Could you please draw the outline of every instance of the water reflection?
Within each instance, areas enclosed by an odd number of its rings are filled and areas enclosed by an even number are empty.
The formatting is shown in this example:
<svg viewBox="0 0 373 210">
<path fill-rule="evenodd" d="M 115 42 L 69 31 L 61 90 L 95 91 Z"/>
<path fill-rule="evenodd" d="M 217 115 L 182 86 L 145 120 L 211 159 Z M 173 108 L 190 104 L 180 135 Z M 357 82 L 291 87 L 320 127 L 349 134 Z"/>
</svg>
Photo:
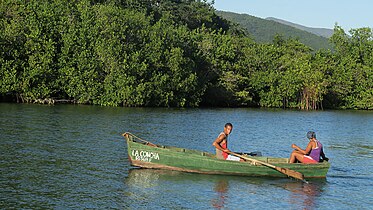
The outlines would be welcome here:
<svg viewBox="0 0 373 210">
<path fill-rule="evenodd" d="M 155 204 L 160 206 L 164 205 L 175 208 L 183 208 L 185 203 L 191 203 L 190 201 L 200 201 L 196 207 L 204 206 L 206 208 L 223 209 L 232 207 L 236 203 L 238 198 L 245 199 L 247 203 L 258 202 L 250 196 L 245 195 L 256 195 L 267 194 L 272 191 L 273 201 L 278 200 L 285 201 L 285 205 L 301 207 L 301 209 L 311 209 L 318 208 L 319 204 L 319 199 L 322 195 L 324 188 L 327 183 L 325 179 L 319 179 L 309 180 L 308 184 L 293 180 L 287 179 L 276 179 L 252 177 L 223 176 L 219 175 L 203 175 L 164 170 L 144 169 L 130 169 L 128 176 L 125 180 L 125 184 L 131 193 L 126 196 L 134 203 L 128 207 L 135 207 L 140 204 L 149 203 Z M 267 203 L 269 208 L 273 207 L 273 203 Z M 181 205 L 175 205 L 175 201 L 178 201 Z M 185 202 L 180 202 L 181 200 L 185 200 Z M 164 202 L 170 202 L 165 204 Z"/>
<path fill-rule="evenodd" d="M 134 186 L 144 188 L 149 188 L 157 186 L 160 174 L 161 171 L 157 171 L 157 173 L 154 173 L 153 170 L 139 169 L 130 169 L 129 172 L 128 178 L 126 180 L 126 184 L 129 186 Z"/>
<path fill-rule="evenodd" d="M 133 204 L 128 207 L 135 207 L 140 204 L 135 202 L 142 202 L 147 199 L 147 202 L 154 201 L 159 205 L 162 206 L 164 202 L 171 202 L 172 204 L 168 203 L 166 206 L 175 205 L 175 201 L 179 201 L 185 199 L 189 204 L 190 201 L 203 200 L 197 207 L 205 206 L 207 208 L 214 208 L 218 209 L 225 208 L 225 206 L 228 202 L 229 180 L 231 177 L 216 175 L 206 175 L 187 173 L 167 170 L 145 169 L 136 168 L 129 170 L 128 176 L 125 180 L 125 183 L 127 190 L 133 192 L 126 195 Z M 185 208 L 185 206 L 174 206 L 174 208 Z M 177 197 L 177 199 L 172 199 L 173 197 Z M 192 208 L 194 207 L 190 206 L 188 207 Z"/>
<path fill-rule="evenodd" d="M 324 179 L 317 179 L 313 180 L 310 180 L 308 184 L 296 181 L 286 182 L 283 183 L 277 186 L 284 188 L 290 192 L 289 200 L 288 202 L 297 206 L 302 206 L 303 208 L 301 209 L 312 209 L 316 208 L 318 204 L 317 202 L 317 198 L 320 197 L 326 184 L 326 180 Z"/>
<path fill-rule="evenodd" d="M 218 179 L 216 183 L 214 189 L 217 195 L 215 199 L 214 197 L 211 202 L 212 206 L 217 209 L 225 208 L 224 207 L 225 203 L 228 198 L 227 192 L 228 192 L 229 183 L 227 179 Z"/>
</svg>

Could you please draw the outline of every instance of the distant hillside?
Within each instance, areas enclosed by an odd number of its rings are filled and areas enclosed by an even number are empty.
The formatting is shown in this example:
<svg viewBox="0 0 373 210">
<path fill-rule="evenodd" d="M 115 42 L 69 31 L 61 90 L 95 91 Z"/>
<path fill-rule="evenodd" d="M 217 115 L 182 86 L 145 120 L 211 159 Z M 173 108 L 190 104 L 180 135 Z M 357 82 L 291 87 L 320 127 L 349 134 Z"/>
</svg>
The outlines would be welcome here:
<svg viewBox="0 0 373 210">
<path fill-rule="evenodd" d="M 308 27 L 290 22 L 280 19 L 278 19 L 273 17 L 269 17 L 265 19 L 275 21 L 282 24 L 292 26 L 292 27 L 312 33 L 316 35 L 322 36 L 328 38 L 329 38 L 333 35 L 334 31 L 333 29 L 321 28 L 316 28 Z"/>
<path fill-rule="evenodd" d="M 268 43 L 272 42 L 275 35 L 278 34 L 282 35 L 287 38 L 291 37 L 294 38 L 298 38 L 301 42 L 315 50 L 324 49 L 332 49 L 332 45 L 329 43 L 327 38 L 287 25 L 272 20 L 268 20 L 256 17 L 246 14 L 239 14 L 231 12 L 220 11 L 216 11 L 217 14 L 230 21 L 238 24 L 246 30 L 257 42 Z"/>
</svg>

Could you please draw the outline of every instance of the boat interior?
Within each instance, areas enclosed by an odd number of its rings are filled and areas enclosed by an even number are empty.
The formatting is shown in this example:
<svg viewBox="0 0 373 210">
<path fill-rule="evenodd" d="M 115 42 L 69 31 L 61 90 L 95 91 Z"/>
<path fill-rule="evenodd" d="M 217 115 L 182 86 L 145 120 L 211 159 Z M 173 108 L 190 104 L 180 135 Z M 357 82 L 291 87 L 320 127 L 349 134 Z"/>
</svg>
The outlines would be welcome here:
<svg viewBox="0 0 373 210">
<path fill-rule="evenodd" d="M 197 150 L 181 148 L 172 146 L 159 145 L 155 144 L 152 143 L 139 138 L 132 134 L 128 133 L 124 133 L 123 136 L 129 141 L 135 142 L 141 144 L 153 147 L 172 150 L 172 151 L 183 152 L 190 155 L 197 155 L 206 156 L 212 158 L 216 158 L 216 155 L 211 153 Z M 276 164 L 277 163 L 288 163 L 289 159 L 289 158 L 268 157 L 264 156 L 251 156 L 247 154 L 244 153 L 243 155 L 263 162 Z"/>
</svg>

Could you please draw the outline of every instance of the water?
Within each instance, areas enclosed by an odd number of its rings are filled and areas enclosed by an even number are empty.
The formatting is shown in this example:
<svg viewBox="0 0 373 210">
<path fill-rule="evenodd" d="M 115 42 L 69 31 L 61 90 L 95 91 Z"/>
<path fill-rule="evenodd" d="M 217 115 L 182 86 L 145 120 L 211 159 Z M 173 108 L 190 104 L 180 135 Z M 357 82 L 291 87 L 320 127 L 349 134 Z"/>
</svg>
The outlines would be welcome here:
<svg viewBox="0 0 373 210">
<path fill-rule="evenodd" d="M 0 209 L 38 209 L 42 208 L 65 209 L 107 208 L 124 209 L 317 209 L 373 209 L 373 203 L 373 130 L 373 112 L 365 111 L 316 111 L 308 112 L 265 109 L 174 109 L 152 108 L 121 108 L 67 105 L 50 106 L 26 104 L 0 104 Z M 318 139 L 322 142 L 332 165 L 326 179 L 314 179 L 308 184 L 289 179 L 256 178 L 232 176 L 204 175 L 159 170 L 137 169 L 130 166 L 127 157 L 126 145 L 121 133 L 128 131 L 142 138 L 155 143 L 213 152 L 212 142 L 222 130 L 225 122 L 231 122 L 234 126 L 229 146 L 234 151 L 260 151 L 265 155 L 283 157 L 288 157 L 292 150 L 290 145 L 294 143 L 304 148 L 308 141 L 305 136 L 308 130 L 316 131 Z"/>
</svg>

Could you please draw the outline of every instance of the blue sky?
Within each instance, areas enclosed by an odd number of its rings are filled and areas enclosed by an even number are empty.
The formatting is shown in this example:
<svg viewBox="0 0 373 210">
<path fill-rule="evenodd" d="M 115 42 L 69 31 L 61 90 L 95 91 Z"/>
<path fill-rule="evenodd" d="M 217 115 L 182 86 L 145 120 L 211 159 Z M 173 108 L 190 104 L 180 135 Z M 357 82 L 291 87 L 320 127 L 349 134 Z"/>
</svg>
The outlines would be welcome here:
<svg viewBox="0 0 373 210">
<path fill-rule="evenodd" d="M 340 26 L 347 32 L 352 28 L 353 29 L 367 27 L 373 28 L 373 0 L 338 0 L 289 0 L 215 0 L 214 8 L 218 10 L 228 11 L 238 13 L 243 13 L 262 18 L 273 17 L 281 19 L 309 27 L 326 28 L 333 29 L 336 22 Z"/>
</svg>

